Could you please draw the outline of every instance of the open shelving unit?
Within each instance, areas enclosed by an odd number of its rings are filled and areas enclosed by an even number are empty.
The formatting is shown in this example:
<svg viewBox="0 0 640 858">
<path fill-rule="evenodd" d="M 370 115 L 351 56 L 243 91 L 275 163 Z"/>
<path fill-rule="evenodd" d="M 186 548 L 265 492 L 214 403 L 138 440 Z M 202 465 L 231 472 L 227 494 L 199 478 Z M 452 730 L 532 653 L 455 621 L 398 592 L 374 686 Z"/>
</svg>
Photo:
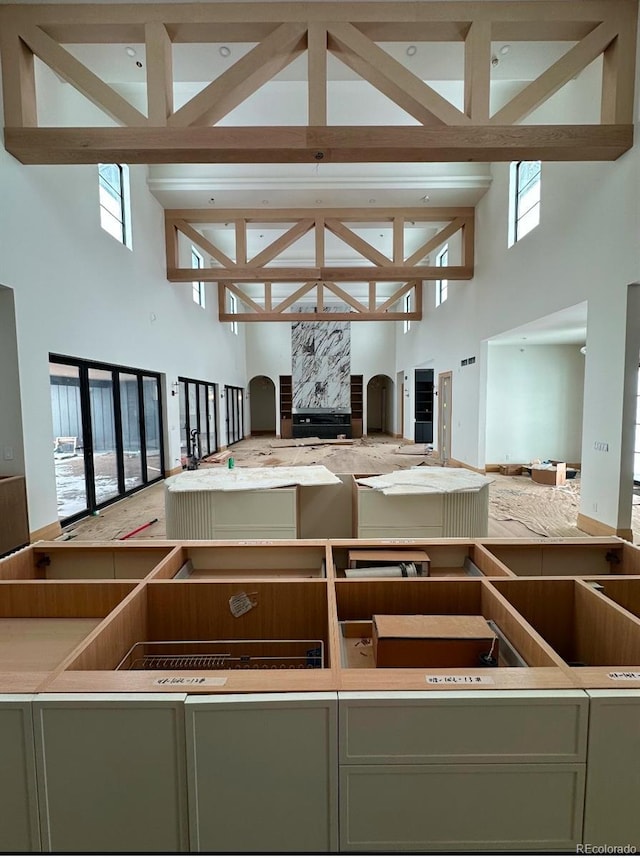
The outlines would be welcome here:
<svg viewBox="0 0 640 858">
<path fill-rule="evenodd" d="M 292 375 L 280 375 L 279 380 L 280 414 L 280 438 L 287 439 L 292 437 L 292 416 L 293 396 Z"/>
<path fill-rule="evenodd" d="M 640 549 L 616 538 L 533 540 L 383 538 L 375 540 L 130 541 L 126 545 L 37 543 L 0 561 L 0 743 L 10 763 L 0 778 L 0 798 L 15 806 L 3 844 L 25 851 L 163 851 L 253 851 L 259 837 L 262 851 L 572 851 L 579 842 L 639 844 L 640 748 Z M 494 637 L 495 665 L 474 657 L 460 666 L 375 667 L 373 617 L 395 617 L 484 618 Z M 615 778 L 623 787 L 617 796 L 627 814 L 611 809 L 606 786 Z M 241 796 L 260 810 L 243 826 Z M 283 828 L 281 794 L 297 825 Z M 118 790 L 99 773 L 118 767 Z"/>
</svg>

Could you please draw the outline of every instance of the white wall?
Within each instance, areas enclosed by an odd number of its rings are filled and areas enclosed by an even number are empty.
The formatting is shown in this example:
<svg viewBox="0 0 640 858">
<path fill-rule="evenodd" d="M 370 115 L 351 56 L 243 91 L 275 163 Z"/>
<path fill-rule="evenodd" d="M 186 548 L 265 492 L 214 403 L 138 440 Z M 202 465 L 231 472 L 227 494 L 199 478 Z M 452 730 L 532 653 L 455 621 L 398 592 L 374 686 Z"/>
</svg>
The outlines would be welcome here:
<svg viewBox="0 0 640 858">
<path fill-rule="evenodd" d="M 164 373 L 164 399 L 167 412 L 165 462 L 167 469 L 180 465 L 178 397 L 168 395 L 171 383 L 180 375 L 218 383 L 244 386 L 246 380 L 244 331 L 234 337 L 228 325 L 218 324 L 215 286 L 207 285 L 207 309 L 201 309 L 192 301 L 191 284 L 171 284 L 166 280 L 162 208 L 147 190 L 146 167 L 130 167 L 131 186 L 133 250 L 127 249 L 101 229 L 99 222 L 97 166 L 24 167 L 1 147 L 0 152 L 0 232 L 3 250 L 0 256 L 0 282 L 14 290 L 15 299 L 30 526 L 34 531 L 57 521 L 48 366 L 50 352 Z M 225 443 L 223 418 L 219 438 Z"/>
<path fill-rule="evenodd" d="M 24 474 L 24 457 L 18 358 L 14 301 L 13 291 L 0 285 L 0 476 L 12 476 Z"/>
<path fill-rule="evenodd" d="M 505 346 L 490 344 L 488 352 L 487 383 L 486 463 L 518 462 L 527 463 L 535 459 L 580 462 L 581 448 L 584 372 L 584 359 L 577 345 L 525 345 L 520 346 Z"/>
</svg>

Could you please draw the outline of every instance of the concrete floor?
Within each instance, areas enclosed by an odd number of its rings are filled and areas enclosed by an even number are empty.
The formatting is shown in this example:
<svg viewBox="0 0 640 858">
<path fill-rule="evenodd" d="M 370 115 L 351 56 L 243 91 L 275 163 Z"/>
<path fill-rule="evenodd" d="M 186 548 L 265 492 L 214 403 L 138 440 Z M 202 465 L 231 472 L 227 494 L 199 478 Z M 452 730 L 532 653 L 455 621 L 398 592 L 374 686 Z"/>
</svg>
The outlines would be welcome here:
<svg viewBox="0 0 640 858">
<path fill-rule="evenodd" d="M 258 436 L 236 443 L 229 451 L 233 456 L 236 467 L 275 467 L 281 465 L 322 464 L 334 473 L 377 474 L 424 464 L 438 464 L 437 460 L 429 456 L 424 445 L 403 445 L 398 440 L 383 436 L 357 440 L 350 446 L 324 445 L 297 447 L 284 447 L 272 437 Z M 570 481 L 565 488 L 552 488 L 535 484 L 527 477 L 508 477 L 491 473 L 494 480 L 490 487 L 489 536 L 533 537 L 541 536 L 586 536 L 575 525 L 579 502 L 579 481 Z M 135 529 L 144 527 L 134 538 L 165 539 L 163 483 L 158 483 L 100 511 L 99 515 L 89 517 L 65 529 L 63 537 L 81 540 L 105 540 L 120 539 Z M 640 505 L 634 508 L 634 542 L 640 542 Z M 227 464 L 211 465 L 202 462 L 201 467 L 227 468 Z"/>
</svg>

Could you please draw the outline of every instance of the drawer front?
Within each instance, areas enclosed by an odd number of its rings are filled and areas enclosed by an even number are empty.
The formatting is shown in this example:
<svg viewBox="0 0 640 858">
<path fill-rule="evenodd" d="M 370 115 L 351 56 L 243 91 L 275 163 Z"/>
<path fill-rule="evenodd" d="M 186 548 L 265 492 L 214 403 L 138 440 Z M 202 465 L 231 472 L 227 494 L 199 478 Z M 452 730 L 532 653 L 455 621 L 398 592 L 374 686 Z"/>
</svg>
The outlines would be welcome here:
<svg viewBox="0 0 640 858">
<path fill-rule="evenodd" d="M 401 700 L 368 699 L 350 700 L 340 699 L 340 740 L 341 762 L 363 764 L 396 763 L 500 763 L 533 762 L 573 763 L 585 761 L 588 713 L 588 698 L 580 692 L 561 697 L 528 695 L 512 696 L 507 692 L 500 696 L 487 697 L 476 691 L 476 694 L 439 696 Z"/>
<path fill-rule="evenodd" d="M 340 776 L 340 848 L 345 851 L 382 851 L 403 852 L 426 851 L 512 851 L 575 850 L 576 844 L 582 840 L 582 811 L 584 796 L 584 766 L 541 765 L 483 766 L 342 766 Z"/>
</svg>

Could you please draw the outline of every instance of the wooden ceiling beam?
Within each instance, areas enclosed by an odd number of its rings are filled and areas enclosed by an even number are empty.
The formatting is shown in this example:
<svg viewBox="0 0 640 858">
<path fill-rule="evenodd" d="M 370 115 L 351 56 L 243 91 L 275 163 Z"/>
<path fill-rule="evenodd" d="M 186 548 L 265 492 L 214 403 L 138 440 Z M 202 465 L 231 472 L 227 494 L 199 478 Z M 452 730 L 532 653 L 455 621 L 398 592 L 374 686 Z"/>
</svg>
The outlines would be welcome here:
<svg viewBox="0 0 640 858">
<path fill-rule="evenodd" d="M 352 282 L 382 282 L 405 281 L 415 279 L 425 280 L 446 278 L 452 280 L 470 280 L 473 276 L 473 267 L 465 265 L 444 267 L 428 266 L 350 267 L 334 267 L 298 268 L 284 267 L 246 268 L 235 266 L 231 268 L 212 267 L 197 270 L 197 280 L 205 282 L 211 282 L 232 280 L 236 282 L 262 282 L 266 280 L 278 283 L 308 281 L 314 283 L 319 280 L 344 283 Z M 168 268 L 167 279 L 172 282 L 192 282 L 194 278 L 194 268 Z"/>
<path fill-rule="evenodd" d="M 507 162 L 519 160 L 568 161 L 616 160 L 633 146 L 633 123 L 602 125 L 578 125 L 445 127 L 379 126 L 294 127 L 141 128 L 5 128 L 5 148 L 23 164 L 122 163 L 135 164 L 185 163 L 370 163 L 490 161 Z"/>
<path fill-rule="evenodd" d="M 215 245 L 206 238 L 185 221 L 179 220 L 174 220 L 173 222 L 177 230 L 185 235 L 188 239 L 202 250 L 217 260 L 223 265 L 229 268 L 234 267 L 234 262 L 227 256 Z M 198 280 L 202 280 L 202 269 L 198 269 Z"/>
<path fill-rule="evenodd" d="M 301 297 L 305 295 L 318 285 L 316 281 L 312 281 L 304 284 L 298 289 L 275 307 L 273 311 L 274 314 L 279 314 L 294 303 Z"/>
<path fill-rule="evenodd" d="M 258 315 L 263 316 L 265 312 L 265 309 L 255 302 L 241 289 L 236 284 L 229 282 L 223 282 L 224 289 L 225 289 L 234 294 L 248 307 L 249 307 Z M 235 317 L 236 314 L 229 314 Z"/>
<path fill-rule="evenodd" d="M 150 23 L 145 26 L 145 51 L 147 86 L 148 118 L 153 125 L 164 126 L 173 111 L 173 70 L 171 42 L 165 26 L 158 23 Z"/>
<path fill-rule="evenodd" d="M 461 229 L 466 221 L 465 217 L 454 218 L 454 219 L 434 236 L 425 243 L 416 251 L 404 261 L 406 265 L 416 265 L 435 249 Z"/>
<path fill-rule="evenodd" d="M 21 28 L 20 38 L 42 62 L 59 75 L 114 120 L 132 128 L 148 124 L 148 119 L 121 96 L 37 26 L 32 25 Z"/>
<path fill-rule="evenodd" d="M 451 126 L 467 124 L 470 120 L 451 103 L 360 32 L 353 24 L 346 23 L 336 24 L 328 24 L 328 48 L 344 63 L 404 110 L 424 125 L 439 123 Z"/>
<path fill-rule="evenodd" d="M 396 321 L 411 320 L 420 321 L 422 317 L 422 312 L 386 312 L 382 314 L 378 312 L 354 312 L 294 312 L 249 313 L 230 314 L 226 312 L 219 312 L 219 321 L 224 322 L 286 322 L 311 321 L 315 322 L 322 321 L 334 322 L 341 321 L 355 322 L 364 321 Z"/>
<path fill-rule="evenodd" d="M 392 264 L 392 261 L 366 241 L 356 234 L 337 219 L 325 217 L 324 225 L 326 229 L 346 243 L 351 248 L 375 265 L 383 266 Z"/>
<path fill-rule="evenodd" d="M 542 74 L 528 85 L 491 118 L 491 122 L 500 125 L 516 123 L 524 119 L 570 80 L 582 71 L 587 65 L 600 56 L 616 36 L 617 26 L 612 22 L 604 22 L 597 27 Z"/>
<path fill-rule="evenodd" d="M 474 216 L 474 208 L 469 206 L 451 207 L 382 207 L 378 208 L 370 207 L 350 207 L 334 208 L 330 207 L 270 209 L 165 209 L 165 217 L 200 225 L 233 222 L 240 219 L 248 225 L 258 228 L 267 223 L 282 224 L 309 218 L 323 219 L 328 218 L 337 219 L 343 223 L 358 222 L 377 224 L 385 222 L 390 228 L 397 217 L 408 221 L 430 223 L 445 222 L 457 217 L 468 218 Z"/>
<path fill-rule="evenodd" d="M 415 288 L 416 288 L 416 282 L 410 282 L 405 284 L 393 293 L 392 296 L 378 307 L 378 311 L 385 312 L 397 302 L 401 297 Z"/>
<path fill-rule="evenodd" d="M 333 282 L 323 281 L 324 287 L 330 292 L 341 299 L 345 303 L 350 306 L 358 312 L 363 312 L 364 313 L 369 312 L 368 308 Z"/>
<path fill-rule="evenodd" d="M 306 25 L 292 23 L 280 25 L 267 37 L 191 99 L 172 116 L 169 124 L 173 126 L 186 127 L 215 124 L 232 110 L 244 101 L 276 74 L 284 68 L 306 49 Z"/>
<path fill-rule="evenodd" d="M 315 226 L 315 219 L 307 218 L 309 219 L 301 219 L 282 235 L 270 244 L 260 253 L 250 260 L 248 264 L 252 267 L 260 268 L 272 260 L 306 234 Z"/>
</svg>

